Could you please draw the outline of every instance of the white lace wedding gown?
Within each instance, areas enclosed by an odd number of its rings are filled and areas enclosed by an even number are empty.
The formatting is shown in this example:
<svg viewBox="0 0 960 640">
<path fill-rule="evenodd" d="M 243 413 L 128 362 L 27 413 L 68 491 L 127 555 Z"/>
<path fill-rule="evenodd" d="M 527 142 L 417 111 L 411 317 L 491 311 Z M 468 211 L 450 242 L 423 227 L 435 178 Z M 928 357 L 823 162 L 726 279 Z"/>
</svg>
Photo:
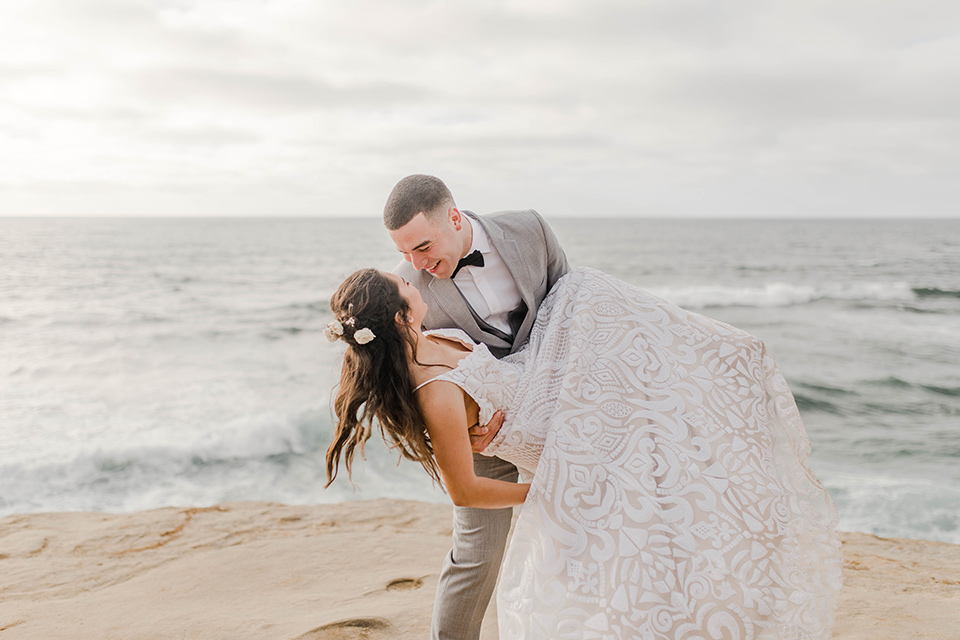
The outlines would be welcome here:
<svg viewBox="0 0 960 640">
<path fill-rule="evenodd" d="M 532 486 L 520 513 L 501 571 L 497 598 L 501 639 L 801 640 L 829 638 L 841 570 L 839 542 L 832 530 L 837 517 L 833 503 L 806 464 L 810 447 L 792 393 L 761 341 L 726 324 L 681 309 L 603 273 L 581 267 L 563 278 L 543 303 L 527 349 L 498 361 L 480 344 L 453 370 L 439 377 L 461 386 L 479 405 L 482 424 L 498 409 L 504 410 L 507 420 L 485 453 L 513 461 Z M 466 336 L 457 330 L 441 330 L 443 334 Z"/>
</svg>

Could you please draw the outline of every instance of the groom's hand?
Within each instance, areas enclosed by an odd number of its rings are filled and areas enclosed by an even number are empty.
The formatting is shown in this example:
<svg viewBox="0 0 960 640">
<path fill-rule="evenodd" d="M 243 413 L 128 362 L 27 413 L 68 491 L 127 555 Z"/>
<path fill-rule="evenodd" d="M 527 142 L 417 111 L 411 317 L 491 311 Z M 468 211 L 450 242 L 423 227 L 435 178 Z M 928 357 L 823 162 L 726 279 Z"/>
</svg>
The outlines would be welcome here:
<svg viewBox="0 0 960 640">
<path fill-rule="evenodd" d="M 501 411 L 497 411 L 486 425 L 475 425 L 469 428 L 469 433 L 472 451 L 476 453 L 482 453 L 487 446 L 497 434 L 503 423 L 504 419 L 504 415 Z"/>
</svg>

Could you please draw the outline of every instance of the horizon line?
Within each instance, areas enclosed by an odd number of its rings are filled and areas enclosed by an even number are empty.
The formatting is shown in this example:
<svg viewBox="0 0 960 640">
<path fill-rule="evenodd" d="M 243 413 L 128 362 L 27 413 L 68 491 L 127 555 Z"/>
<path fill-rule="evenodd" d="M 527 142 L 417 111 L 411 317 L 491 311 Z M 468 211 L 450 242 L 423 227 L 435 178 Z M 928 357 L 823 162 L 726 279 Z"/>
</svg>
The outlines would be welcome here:
<svg viewBox="0 0 960 640">
<path fill-rule="evenodd" d="M 379 214 L 288 214 L 180 213 L 123 214 L 103 213 L 0 213 L 0 219 L 154 219 L 169 219 L 173 220 L 192 219 L 233 219 L 320 220 L 376 219 L 382 218 Z M 938 220 L 960 220 L 960 213 L 941 216 L 889 215 L 855 215 L 833 216 L 812 214 L 779 216 L 767 215 L 660 215 L 648 214 L 616 215 L 550 214 L 547 219 L 632 220 L 750 220 L 758 221 L 767 220 L 773 221 L 784 220 L 850 221 L 855 220 L 900 220 L 909 221 Z"/>
</svg>

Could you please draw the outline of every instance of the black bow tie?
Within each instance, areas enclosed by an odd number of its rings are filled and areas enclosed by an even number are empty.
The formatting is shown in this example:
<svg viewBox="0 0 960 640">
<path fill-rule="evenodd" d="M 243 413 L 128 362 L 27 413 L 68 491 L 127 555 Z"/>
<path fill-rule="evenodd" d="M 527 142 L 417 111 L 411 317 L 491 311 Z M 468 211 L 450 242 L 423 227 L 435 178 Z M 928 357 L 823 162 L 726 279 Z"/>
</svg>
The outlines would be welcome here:
<svg viewBox="0 0 960 640">
<path fill-rule="evenodd" d="M 484 258 L 479 250 L 475 250 L 459 261 L 450 278 L 454 278 L 461 269 L 466 266 L 471 266 L 484 267 Z"/>
</svg>

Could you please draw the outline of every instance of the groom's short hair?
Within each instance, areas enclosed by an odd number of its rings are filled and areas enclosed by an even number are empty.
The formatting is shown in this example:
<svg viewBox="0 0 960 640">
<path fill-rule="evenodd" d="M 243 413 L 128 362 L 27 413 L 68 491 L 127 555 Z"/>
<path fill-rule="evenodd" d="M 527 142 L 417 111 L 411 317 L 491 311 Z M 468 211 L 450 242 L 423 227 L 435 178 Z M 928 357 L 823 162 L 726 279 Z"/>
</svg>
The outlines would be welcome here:
<svg viewBox="0 0 960 640">
<path fill-rule="evenodd" d="M 401 228 L 422 211 L 426 217 L 431 218 L 447 211 L 451 207 L 456 207 L 452 194 L 442 180 L 431 175 L 415 174 L 406 177 L 399 181 L 390 194 L 385 205 L 383 217 L 386 228 L 391 231 Z"/>
</svg>

